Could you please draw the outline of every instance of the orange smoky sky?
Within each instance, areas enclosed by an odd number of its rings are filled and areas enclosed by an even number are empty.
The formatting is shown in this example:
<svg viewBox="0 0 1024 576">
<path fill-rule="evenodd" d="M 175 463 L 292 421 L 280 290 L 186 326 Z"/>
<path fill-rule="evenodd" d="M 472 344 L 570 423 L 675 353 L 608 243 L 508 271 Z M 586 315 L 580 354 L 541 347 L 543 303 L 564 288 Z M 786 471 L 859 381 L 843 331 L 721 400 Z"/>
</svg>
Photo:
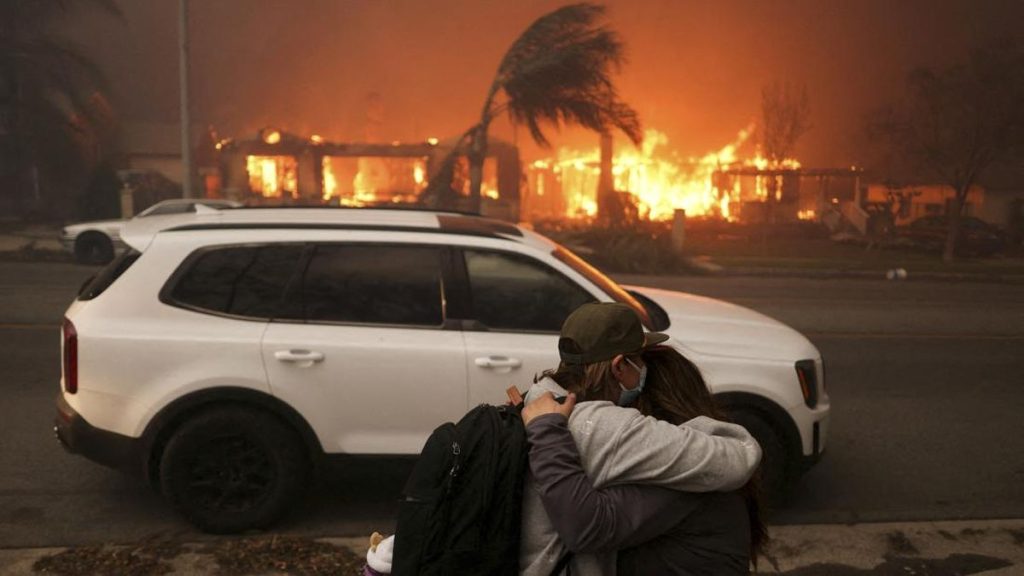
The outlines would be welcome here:
<svg viewBox="0 0 1024 576">
<path fill-rule="evenodd" d="M 608 2 L 608 24 L 622 35 L 629 59 L 617 78 L 621 93 L 640 113 L 645 126 L 665 132 L 670 146 L 684 155 L 703 154 L 728 142 L 760 114 L 760 90 L 767 82 L 784 81 L 807 86 L 813 126 L 796 151 L 805 165 L 842 166 L 858 162 L 864 112 L 898 95 L 907 72 L 917 65 L 945 66 L 963 59 L 973 44 L 999 37 L 1021 35 L 1024 3 L 1016 0 L 853 0 L 700 0 L 615 0 Z M 542 0 L 191 0 L 191 75 L 194 122 L 213 125 L 224 136 L 246 135 L 266 126 L 338 140 L 409 140 L 457 135 L 474 122 L 502 53 L 535 18 L 565 3 Z M 117 108 L 124 122 L 176 123 L 178 118 L 177 0 L 120 1 L 125 17 L 120 21 L 89 14 L 68 21 L 72 35 L 106 71 Z M 597 138 L 578 129 L 551 134 L 554 145 L 593 146 Z M 543 152 L 530 145 L 525 130 L 515 133 L 505 121 L 495 126 L 495 136 L 519 141 L 529 158 Z M 382 106 L 381 122 L 367 133 L 367 104 L 375 98 Z"/>
</svg>

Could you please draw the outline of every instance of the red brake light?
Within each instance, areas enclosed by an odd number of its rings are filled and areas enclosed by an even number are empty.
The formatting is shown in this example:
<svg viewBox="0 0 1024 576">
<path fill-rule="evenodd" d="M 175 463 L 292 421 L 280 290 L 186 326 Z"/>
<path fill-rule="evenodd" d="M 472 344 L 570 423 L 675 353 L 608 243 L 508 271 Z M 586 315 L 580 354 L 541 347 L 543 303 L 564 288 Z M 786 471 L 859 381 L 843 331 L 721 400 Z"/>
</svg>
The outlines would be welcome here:
<svg viewBox="0 0 1024 576">
<path fill-rule="evenodd" d="M 69 319 L 65 318 L 62 325 L 63 343 L 63 362 L 64 388 L 67 393 L 74 394 L 77 392 L 78 384 L 77 380 L 78 362 L 78 345 L 77 332 L 74 325 Z"/>
</svg>

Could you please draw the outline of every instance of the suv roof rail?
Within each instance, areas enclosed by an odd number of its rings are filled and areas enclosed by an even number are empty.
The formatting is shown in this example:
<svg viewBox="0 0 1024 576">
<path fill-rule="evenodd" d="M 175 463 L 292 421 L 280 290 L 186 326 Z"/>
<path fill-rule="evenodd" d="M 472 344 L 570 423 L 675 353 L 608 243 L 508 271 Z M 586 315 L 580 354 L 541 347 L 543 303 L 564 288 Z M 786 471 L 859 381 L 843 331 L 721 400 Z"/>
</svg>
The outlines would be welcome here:
<svg viewBox="0 0 1024 576">
<path fill-rule="evenodd" d="M 266 205 L 254 206 L 246 205 L 230 207 L 224 210 L 238 211 L 280 209 L 313 210 L 351 210 L 355 211 L 364 210 L 381 210 L 401 212 L 424 212 L 440 214 L 452 214 L 484 218 L 488 218 L 478 212 L 434 208 L 423 206 L 407 204 L 402 205 L 389 204 L 385 205 L 357 206 L 323 205 Z"/>
<path fill-rule="evenodd" d="M 160 232 L 175 232 L 225 230 L 257 230 L 261 229 L 300 230 L 318 229 L 327 230 L 355 230 L 436 233 L 490 237 L 516 236 L 523 237 L 522 232 L 515 226 L 510 224 L 491 226 L 485 219 L 481 222 L 464 223 L 452 219 L 453 226 L 443 224 L 439 227 L 427 227 L 411 225 L 391 224 L 331 223 L 314 223 L 256 222 L 249 223 L 239 222 L 209 223 L 186 224 L 165 229 Z"/>
<path fill-rule="evenodd" d="M 209 230 L 279 229 L 335 229 L 447 233 L 451 234 L 511 238 L 521 238 L 525 235 L 515 224 L 474 215 L 421 210 L 364 208 L 356 209 L 311 208 L 298 210 L 291 208 L 272 208 L 261 210 L 225 209 L 163 218 L 158 221 L 132 220 L 125 227 L 121 236 L 128 245 L 142 252 L 158 233 Z"/>
</svg>

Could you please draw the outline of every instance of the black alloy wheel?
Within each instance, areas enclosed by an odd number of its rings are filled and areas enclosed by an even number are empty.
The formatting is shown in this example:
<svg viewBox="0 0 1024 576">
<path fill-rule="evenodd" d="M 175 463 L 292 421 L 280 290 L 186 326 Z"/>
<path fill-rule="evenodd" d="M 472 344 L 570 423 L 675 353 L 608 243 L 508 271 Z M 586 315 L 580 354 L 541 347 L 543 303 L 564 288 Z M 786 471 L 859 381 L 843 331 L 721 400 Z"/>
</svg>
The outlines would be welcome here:
<svg viewBox="0 0 1024 576">
<path fill-rule="evenodd" d="M 243 434 L 227 434 L 209 438 L 204 447 L 196 456 L 191 466 L 186 488 L 186 497 L 192 502 L 205 509 L 234 513 L 251 509 L 259 505 L 266 497 L 277 478 L 267 453 Z"/>
<path fill-rule="evenodd" d="M 166 498 L 192 523 L 204 531 L 212 533 L 234 533 L 255 528 L 266 528 L 282 517 L 294 503 L 305 487 L 309 467 L 303 446 L 297 435 L 280 420 L 267 413 L 241 408 L 223 407 L 206 411 L 187 421 L 173 434 L 162 455 L 160 466 L 161 488 Z"/>
</svg>

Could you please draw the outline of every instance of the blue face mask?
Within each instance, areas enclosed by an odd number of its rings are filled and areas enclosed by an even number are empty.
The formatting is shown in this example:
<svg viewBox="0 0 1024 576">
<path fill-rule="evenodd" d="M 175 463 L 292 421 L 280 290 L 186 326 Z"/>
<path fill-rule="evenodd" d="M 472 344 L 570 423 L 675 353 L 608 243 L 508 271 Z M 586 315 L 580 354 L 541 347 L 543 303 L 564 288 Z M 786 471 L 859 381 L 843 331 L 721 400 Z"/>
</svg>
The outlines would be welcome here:
<svg viewBox="0 0 1024 576">
<path fill-rule="evenodd" d="M 632 389 L 627 389 L 620 383 L 621 390 L 618 405 L 623 407 L 630 406 L 638 399 L 645 385 L 647 373 L 647 366 L 639 367 L 628 359 L 624 360 L 639 372 L 639 378 L 638 385 Z"/>
</svg>

